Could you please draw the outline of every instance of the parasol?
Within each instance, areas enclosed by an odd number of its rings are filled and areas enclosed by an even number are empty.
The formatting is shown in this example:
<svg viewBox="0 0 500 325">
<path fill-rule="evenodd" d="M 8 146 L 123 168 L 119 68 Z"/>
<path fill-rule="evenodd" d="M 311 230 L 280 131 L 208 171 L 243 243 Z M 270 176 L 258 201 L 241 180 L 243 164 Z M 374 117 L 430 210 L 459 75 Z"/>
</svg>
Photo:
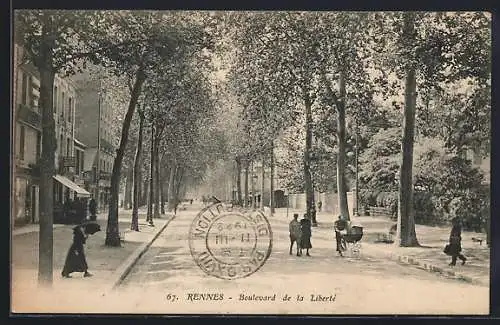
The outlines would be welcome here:
<svg viewBox="0 0 500 325">
<path fill-rule="evenodd" d="M 94 222 L 86 222 L 88 223 L 84 223 L 81 225 L 85 233 L 88 234 L 92 235 L 99 231 L 101 231 L 101 229 L 100 225 Z"/>
</svg>

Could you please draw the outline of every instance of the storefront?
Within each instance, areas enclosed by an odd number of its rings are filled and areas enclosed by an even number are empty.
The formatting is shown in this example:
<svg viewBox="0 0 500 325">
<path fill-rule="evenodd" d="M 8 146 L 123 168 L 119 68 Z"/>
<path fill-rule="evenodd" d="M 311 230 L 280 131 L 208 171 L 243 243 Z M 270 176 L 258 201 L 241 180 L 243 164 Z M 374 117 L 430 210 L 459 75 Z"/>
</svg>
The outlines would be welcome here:
<svg viewBox="0 0 500 325">
<path fill-rule="evenodd" d="M 90 193 L 66 177 L 61 175 L 52 176 L 56 182 L 54 182 L 54 223 L 78 223 L 87 217 L 87 210 L 88 198 L 90 197 Z"/>
<path fill-rule="evenodd" d="M 33 223 L 38 223 L 39 219 L 39 189 L 38 185 L 34 183 L 31 177 L 21 175 L 16 177 L 15 182 L 15 205 L 14 226 L 18 226 Z"/>
</svg>

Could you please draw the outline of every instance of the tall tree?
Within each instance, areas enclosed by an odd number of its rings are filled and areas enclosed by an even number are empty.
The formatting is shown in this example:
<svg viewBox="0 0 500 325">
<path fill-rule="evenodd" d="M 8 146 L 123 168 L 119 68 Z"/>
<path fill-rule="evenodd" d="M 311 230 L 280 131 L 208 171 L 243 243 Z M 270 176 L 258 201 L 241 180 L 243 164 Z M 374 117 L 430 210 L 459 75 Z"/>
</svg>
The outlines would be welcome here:
<svg viewBox="0 0 500 325">
<path fill-rule="evenodd" d="M 416 101 L 416 73 L 414 63 L 410 60 L 405 68 L 406 72 L 405 97 L 403 131 L 402 148 L 402 158 L 400 168 L 399 196 L 398 205 L 399 210 L 398 217 L 397 237 L 399 241 L 399 246 L 419 246 L 415 230 L 415 224 L 413 206 L 413 175 L 412 171 L 413 165 L 413 150 L 415 127 Z M 406 45 L 411 48 L 415 46 L 415 14 L 411 12 L 406 12 L 403 17 L 403 36 L 406 41 Z"/>
<path fill-rule="evenodd" d="M 140 170 L 141 162 L 143 137 L 144 123 L 145 118 L 143 109 L 141 107 L 138 111 L 140 120 L 138 133 L 139 132 L 137 145 L 136 152 L 134 160 L 133 177 L 133 208 L 132 215 L 131 230 L 139 231 L 139 218 L 138 214 L 139 202 L 139 196 L 140 184 L 142 183 L 142 179 L 140 176 Z"/>
<path fill-rule="evenodd" d="M 382 61 L 377 60 L 378 55 L 374 55 L 374 61 L 381 62 L 380 66 L 395 74 L 398 79 L 405 79 L 404 119 L 402 147 L 402 159 L 400 171 L 400 200 L 408 201 L 400 203 L 398 220 L 399 228 L 397 246 L 411 246 L 418 245 L 415 233 L 412 199 L 413 184 L 412 179 L 413 141 L 417 111 L 425 114 L 425 110 L 417 110 L 418 106 L 426 107 L 429 97 L 424 94 L 436 94 L 455 82 L 468 79 L 473 84 L 488 87 L 490 70 L 489 37 L 490 17 L 484 13 L 431 13 L 409 12 L 407 13 L 390 13 L 383 15 L 375 14 L 378 20 L 374 25 L 373 31 L 382 30 L 377 37 L 380 42 L 374 45 L 375 52 L 382 53 Z M 387 33 L 392 33 L 398 37 L 386 38 Z M 421 96 L 416 96 L 416 89 L 420 89 Z M 428 134 L 424 128 L 422 134 Z"/>
<path fill-rule="evenodd" d="M 155 155 L 154 157 L 155 151 L 154 141 L 155 133 L 155 127 L 153 123 L 151 124 L 150 145 L 150 158 L 149 163 L 150 161 L 149 178 L 149 197 L 148 201 L 146 221 L 148 222 L 150 226 L 154 226 L 153 217 L 153 207 L 155 188 L 154 174 L 155 160 Z"/>
</svg>

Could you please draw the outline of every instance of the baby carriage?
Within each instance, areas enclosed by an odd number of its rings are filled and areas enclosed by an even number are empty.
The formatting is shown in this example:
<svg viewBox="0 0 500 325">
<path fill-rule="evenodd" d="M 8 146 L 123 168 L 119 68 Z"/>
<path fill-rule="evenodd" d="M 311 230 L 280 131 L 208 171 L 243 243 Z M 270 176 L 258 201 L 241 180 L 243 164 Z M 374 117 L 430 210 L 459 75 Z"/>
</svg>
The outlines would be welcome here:
<svg viewBox="0 0 500 325">
<path fill-rule="evenodd" d="M 341 248 L 343 252 L 348 250 L 354 255 L 359 255 L 361 247 L 360 241 L 363 235 L 363 227 L 359 226 L 353 226 L 347 229 L 347 233 L 341 235 Z"/>
</svg>

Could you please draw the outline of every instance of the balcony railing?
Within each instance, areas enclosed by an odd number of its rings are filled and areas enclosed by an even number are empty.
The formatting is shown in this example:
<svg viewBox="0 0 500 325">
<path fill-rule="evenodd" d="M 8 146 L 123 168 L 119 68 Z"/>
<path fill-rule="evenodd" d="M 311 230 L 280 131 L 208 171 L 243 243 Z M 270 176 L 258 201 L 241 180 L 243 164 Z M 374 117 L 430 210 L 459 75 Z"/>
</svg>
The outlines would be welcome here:
<svg viewBox="0 0 500 325">
<path fill-rule="evenodd" d="M 60 165 L 63 167 L 76 167 L 76 157 L 72 156 L 62 156 L 60 159 Z"/>
</svg>

